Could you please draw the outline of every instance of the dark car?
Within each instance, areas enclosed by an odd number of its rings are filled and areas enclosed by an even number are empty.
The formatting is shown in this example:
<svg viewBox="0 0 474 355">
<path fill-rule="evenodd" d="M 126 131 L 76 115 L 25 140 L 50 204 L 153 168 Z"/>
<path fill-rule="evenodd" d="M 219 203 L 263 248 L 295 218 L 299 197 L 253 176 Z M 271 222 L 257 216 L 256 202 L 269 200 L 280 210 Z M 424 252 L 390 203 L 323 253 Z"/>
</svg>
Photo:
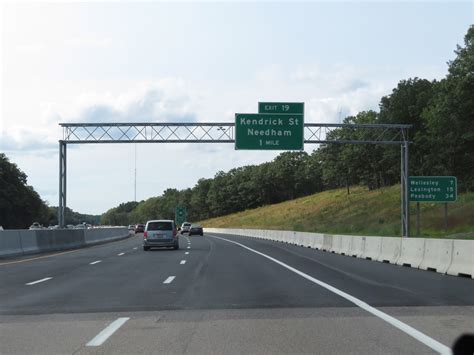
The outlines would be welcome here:
<svg viewBox="0 0 474 355">
<path fill-rule="evenodd" d="M 145 225 L 141 224 L 137 224 L 135 227 L 135 233 L 143 233 L 145 230 Z"/>
<path fill-rule="evenodd" d="M 198 235 L 203 236 L 203 227 L 199 225 L 191 225 L 190 229 L 189 230 L 189 236 L 194 235 Z"/>
</svg>

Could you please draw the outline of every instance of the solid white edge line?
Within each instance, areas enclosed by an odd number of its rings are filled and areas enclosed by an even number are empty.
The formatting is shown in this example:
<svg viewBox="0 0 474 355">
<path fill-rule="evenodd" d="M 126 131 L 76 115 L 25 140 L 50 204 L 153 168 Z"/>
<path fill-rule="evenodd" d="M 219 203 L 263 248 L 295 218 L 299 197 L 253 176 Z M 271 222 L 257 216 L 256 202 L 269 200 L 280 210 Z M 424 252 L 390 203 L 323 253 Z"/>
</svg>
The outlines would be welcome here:
<svg viewBox="0 0 474 355">
<path fill-rule="evenodd" d="M 117 319 L 110 324 L 105 328 L 90 341 L 85 345 L 87 346 L 99 346 L 101 345 L 115 332 L 127 321 L 131 318 L 128 317 L 122 317 Z"/>
<path fill-rule="evenodd" d="M 170 284 L 175 278 L 175 276 L 170 276 L 162 283 L 166 284 Z"/>
<path fill-rule="evenodd" d="M 180 264 L 182 265 L 186 263 L 186 260 L 181 260 Z"/>
<path fill-rule="evenodd" d="M 94 265 L 101 262 L 103 260 L 99 260 L 89 263 L 90 265 Z"/>
<path fill-rule="evenodd" d="M 291 271 L 316 284 L 342 297 L 368 312 L 383 320 L 402 331 L 439 353 L 448 355 L 452 354 L 452 350 L 450 348 L 425 334 L 403 322 L 373 307 L 361 300 L 324 282 L 317 279 L 280 261 L 272 257 L 244 245 L 243 244 L 213 235 L 209 235 L 209 236 L 229 242 L 262 256 L 280 265 Z"/>
<path fill-rule="evenodd" d="M 51 277 L 47 277 L 45 278 L 31 282 L 24 284 L 27 285 L 32 285 L 37 284 L 42 282 L 47 281 L 53 278 Z"/>
</svg>

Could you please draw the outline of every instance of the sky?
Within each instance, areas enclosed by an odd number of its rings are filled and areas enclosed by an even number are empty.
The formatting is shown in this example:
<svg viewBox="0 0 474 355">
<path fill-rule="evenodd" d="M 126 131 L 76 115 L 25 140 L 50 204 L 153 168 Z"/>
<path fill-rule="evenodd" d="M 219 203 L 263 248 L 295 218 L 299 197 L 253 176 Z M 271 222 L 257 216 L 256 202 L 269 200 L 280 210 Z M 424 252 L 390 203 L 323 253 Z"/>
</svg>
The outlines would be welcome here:
<svg viewBox="0 0 474 355">
<path fill-rule="evenodd" d="M 344 117 L 365 110 L 377 110 L 381 97 L 390 93 L 400 80 L 415 77 L 441 80 L 447 73 L 447 61 L 452 60 L 457 44 L 462 44 L 469 25 L 474 23 L 474 1 L 399 2 L 389 1 L 348 2 L 194 2 L 49 2 L 4 2 L 0 4 L 1 40 L 0 151 L 28 175 L 28 182 L 51 205 L 58 205 L 58 140 L 62 138 L 59 122 L 233 122 L 235 113 L 256 112 L 258 101 L 305 102 L 305 122 L 340 122 Z M 100 214 L 117 205 L 134 199 L 135 148 L 137 152 L 137 201 L 159 195 L 167 188 L 183 189 L 194 186 L 198 179 L 213 177 L 218 171 L 273 160 L 280 152 L 258 151 L 235 151 L 232 144 L 98 144 L 68 146 L 67 205 L 80 213 Z M 310 153 L 316 146 L 306 145 L 305 150 Z"/>
</svg>

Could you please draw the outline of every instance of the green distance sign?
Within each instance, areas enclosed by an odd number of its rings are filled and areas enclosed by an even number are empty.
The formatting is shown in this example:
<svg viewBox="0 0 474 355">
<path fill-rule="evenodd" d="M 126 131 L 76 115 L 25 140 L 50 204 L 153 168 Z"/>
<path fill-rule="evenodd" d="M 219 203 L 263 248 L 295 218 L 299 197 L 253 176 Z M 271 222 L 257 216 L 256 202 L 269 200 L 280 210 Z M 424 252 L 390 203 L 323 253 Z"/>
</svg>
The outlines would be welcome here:
<svg viewBox="0 0 474 355">
<path fill-rule="evenodd" d="M 178 205 L 180 206 L 176 206 L 175 211 L 175 216 L 176 224 L 179 225 L 180 225 L 186 221 L 187 213 L 186 209 L 184 206 Z"/>
<path fill-rule="evenodd" d="M 413 202 L 455 202 L 457 199 L 457 179 L 453 176 L 410 176 L 408 184 L 409 186 L 409 200 Z"/>
<path fill-rule="evenodd" d="M 286 114 L 238 114 L 235 115 L 235 150 L 302 150 L 304 146 L 304 119 L 302 115 Z"/>
<path fill-rule="evenodd" d="M 258 113 L 263 114 L 297 114 L 304 115 L 304 103 L 277 102 L 258 102 Z"/>
</svg>

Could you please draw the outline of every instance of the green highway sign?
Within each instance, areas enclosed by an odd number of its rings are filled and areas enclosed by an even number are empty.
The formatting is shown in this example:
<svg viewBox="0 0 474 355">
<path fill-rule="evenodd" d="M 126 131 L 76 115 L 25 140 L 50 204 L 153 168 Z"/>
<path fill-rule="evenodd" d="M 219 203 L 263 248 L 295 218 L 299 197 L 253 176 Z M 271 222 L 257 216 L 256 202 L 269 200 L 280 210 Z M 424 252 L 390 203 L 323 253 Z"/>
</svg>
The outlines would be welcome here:
<svg viewBox="0 0 474 355">
<path fill-rule="evenodd" d="M 277 102 L 258 102 L 258 113 L 263 114 L 295 114 L 304 115 L 304 103 Z"/>
<path fill-rule="evenodd" d="M 177 225 L 180 225 L 186 221 L 187 216 L 187 212 L 186 207 L 185 207 L 181 205 L 177 205 L 175 209 L 175 220 Z"/>
<path fill-rule="evenodd" d="M 412 202 L 453 202 L 457 200 L 457 179 L 453 176 L 409 176 L 409 200 Z"/>
<path fill-rule="evenodd" d="M 235 150 L 302 150 L 304 146 L 304 119 L 302 115 L 298 114 L 238 114 L 235 115 Z"/>
</svg>

